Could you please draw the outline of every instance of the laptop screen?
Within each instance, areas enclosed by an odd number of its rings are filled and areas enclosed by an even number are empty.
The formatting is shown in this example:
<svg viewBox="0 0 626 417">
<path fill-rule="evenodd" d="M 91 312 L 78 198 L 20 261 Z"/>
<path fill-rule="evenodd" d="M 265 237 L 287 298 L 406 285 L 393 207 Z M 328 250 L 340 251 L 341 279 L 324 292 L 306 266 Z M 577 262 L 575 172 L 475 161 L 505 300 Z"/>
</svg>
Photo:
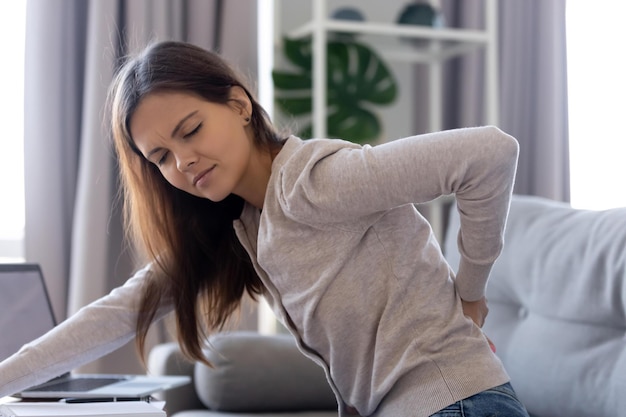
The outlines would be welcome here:
<svg viewBox="0 0 626 417">
<path fill-rule="evenodd" d="M 55 322 L 41 271 L 37 264 L 0 264 L 0 306 L 2 312 L 0 316 L 0 362 L 17 351 L 25 344 L 42 335 L 54 327 Z"/>
</svg>

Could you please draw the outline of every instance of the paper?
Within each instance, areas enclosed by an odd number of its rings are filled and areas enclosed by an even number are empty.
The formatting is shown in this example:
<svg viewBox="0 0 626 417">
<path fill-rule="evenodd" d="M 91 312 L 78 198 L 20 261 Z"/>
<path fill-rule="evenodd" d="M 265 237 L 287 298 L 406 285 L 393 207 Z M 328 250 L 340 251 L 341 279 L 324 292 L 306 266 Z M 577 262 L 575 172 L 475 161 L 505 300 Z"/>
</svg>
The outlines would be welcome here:
<svg viewBox="0 0 626 417">
<path fill-rule="evenodd" d="M 122 417 L 126 416 L 131 417 L 166 417 L 166 413 L 162 408 L 160 403 L 150 403 L 142 401 L 126 401 L 122 402 L 102 402 L 71 404 L 60 402 L 19 402 L 0 405 L 0 417 L 54 417 L 58 416 L 77 417 Z"/>
</svg>

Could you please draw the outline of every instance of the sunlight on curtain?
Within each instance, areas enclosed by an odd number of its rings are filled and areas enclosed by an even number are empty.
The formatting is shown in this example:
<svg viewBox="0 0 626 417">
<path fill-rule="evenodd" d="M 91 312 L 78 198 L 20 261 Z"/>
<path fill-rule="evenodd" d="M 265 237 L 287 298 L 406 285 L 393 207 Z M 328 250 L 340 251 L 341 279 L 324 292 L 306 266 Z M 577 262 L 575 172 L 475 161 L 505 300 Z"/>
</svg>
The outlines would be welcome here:
<svg viewBox="0 0 626 417">
<path fill-rule="evenodd" d="M 2 131 L 0 142 L 0 154 L 2 158 L 0 165 L 0 190 L 2 201 L 0 208 L 0 261 L 13 260 L 20 260 L 23 256 L 23 243 L 25 214 L 24 199 L 23 124 L 23 113 L 24 101 L 23 97 L 24 71 L 25 23 L 26 1 L 2 1 L 0 5 L 0 36 L 3 41 L 3 62 L 0 68 L 0 76 L 3 81 L 3 96 L 4 104 L 0 113 L 0 124 Z"/>
<path fill-rule="evenodd" d="M 626 131 L 622 123 L 626 117 L 626 50 L 623 45 L 626 34 L 626 26 L 623 21 L 626 11 L 626 2 L 611 0 L 596 0 L 592 2 L 569 1 L 567 5 L 568 80 L 571 181 L 571 205 L 581 208 L 598 209 L 626 206 Z"/>
</svg>

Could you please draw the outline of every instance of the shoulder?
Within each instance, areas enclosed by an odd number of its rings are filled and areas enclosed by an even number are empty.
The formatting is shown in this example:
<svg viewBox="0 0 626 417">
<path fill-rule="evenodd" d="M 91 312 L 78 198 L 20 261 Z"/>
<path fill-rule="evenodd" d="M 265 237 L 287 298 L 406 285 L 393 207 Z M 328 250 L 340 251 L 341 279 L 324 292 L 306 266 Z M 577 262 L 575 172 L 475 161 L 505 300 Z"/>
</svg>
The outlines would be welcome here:
<svg viewBox="0 0 626 417">
<path fill-rule="evenodd" d="M 337 139 L 301 139 L 292 135 L 285 143 L 282 149 L 277 155 L 272 165 L 272 172 L 267 192 L 271 197 L 265 201 L 276 201 L 279 205 L 282 212 L 293 218 L 312 220 L 312 215 L 319 216 L 328 214 L 320 208 L 328 206 L 327 202 L 334 202 L 330 206 L 335 207 L 337 199 L 331 195 L 343 188 L 334 183 L 345 169 L 349 152 L 358 152 L 364 147 L 354 143 Z"/>
<path fill-rule="evenodd" d="M 341 169 L 343 156 L 352 151 L 359 151 L 364 147 L 349 141 L 337 139 L 302 139 L 292 136 L 287 141 L 275 159 L 272 166 L 273 174 L 280 178 L 281 187 L 290 188 L 312 174 L 327 176 L 333 175 L 335 171 Z"/>
<path fill-rule="evenodd" d="M 343 149 L 361 149 L 362 146 L 351 142 L 339 139 L 302 139 L 295 136 L 292 136 L 287 139 L 282 149 L 275 158 L 274 165 L 278 168 L 286 166 L 290 164 L 299 163 L 318 160 L 335 153 Z"/>
</svg>

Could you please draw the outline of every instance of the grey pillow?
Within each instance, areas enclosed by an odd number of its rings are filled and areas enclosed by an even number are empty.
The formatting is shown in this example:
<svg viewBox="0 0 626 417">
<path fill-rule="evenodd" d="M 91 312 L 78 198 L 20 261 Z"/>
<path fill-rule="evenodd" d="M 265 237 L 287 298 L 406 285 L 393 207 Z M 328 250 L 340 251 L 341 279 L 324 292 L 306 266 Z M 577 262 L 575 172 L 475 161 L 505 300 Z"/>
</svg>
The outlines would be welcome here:
<svg viewBox="0 0 626 417">
<path fill-rule="evenodd" d="M 211 348 L 205 351 L 206 356 L 215 367 L 212 369 L 200 363 L 195 364 L 195 381 L 197 394 L 206 407 L 213 410 L 237 412 L 317 410 L 337 410 L 336 399 L 329 386 L 322 368 L 306 357 L 299 351 L 292 336 L 288 335 L 279 335 L 267 336 L 252 332 L 219 333 L 211 337 L 209 341 Z"/>
</svg>

